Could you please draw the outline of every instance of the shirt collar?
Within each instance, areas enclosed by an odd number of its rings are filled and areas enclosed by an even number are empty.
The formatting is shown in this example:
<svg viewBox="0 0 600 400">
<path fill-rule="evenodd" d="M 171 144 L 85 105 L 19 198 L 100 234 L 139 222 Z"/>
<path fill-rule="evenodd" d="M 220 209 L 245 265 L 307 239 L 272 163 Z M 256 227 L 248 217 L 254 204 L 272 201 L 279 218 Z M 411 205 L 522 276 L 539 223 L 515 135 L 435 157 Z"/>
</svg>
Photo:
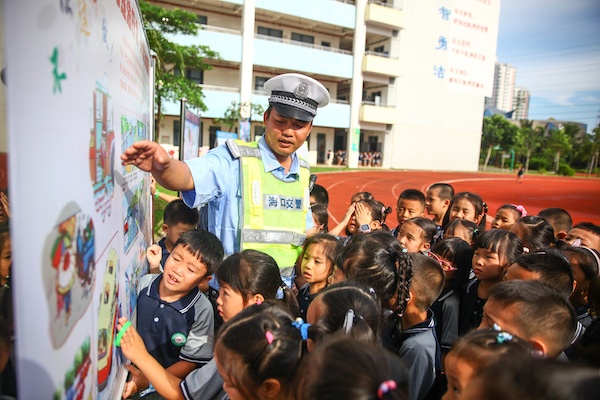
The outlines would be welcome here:
<svg viewBox="0 0 600 400">
<path fill-rule="evenodd" d="M 271 172 L 275 170 L 280 169 L 283 173 L 284 168 L 279 162 L 276 158 L 272 150 L 268 146 L 263 136 L 258 141 L 258 147 L 260 151 L 262 158 L 265 172 Z M 288 175 L 299 175 L 299 163 L 297 154 L 295 152 L 291 154 L 292 162 L 289 170 Z"/>
<path fill-rule="evenodd" d="M 201 294 L 198 288 L 194 287 L 191 291 L 178 300 L 171 303 L 168 303 L 160 299 L 159 288 L 160 282 L 163 278 L 163 274 L 161 274 L 155 279 L 154 279 L 149 288 L 148 296 L 156 299 L 169 305 L 183 314 L 189 310 L 197 301 Z"/>
</svg>

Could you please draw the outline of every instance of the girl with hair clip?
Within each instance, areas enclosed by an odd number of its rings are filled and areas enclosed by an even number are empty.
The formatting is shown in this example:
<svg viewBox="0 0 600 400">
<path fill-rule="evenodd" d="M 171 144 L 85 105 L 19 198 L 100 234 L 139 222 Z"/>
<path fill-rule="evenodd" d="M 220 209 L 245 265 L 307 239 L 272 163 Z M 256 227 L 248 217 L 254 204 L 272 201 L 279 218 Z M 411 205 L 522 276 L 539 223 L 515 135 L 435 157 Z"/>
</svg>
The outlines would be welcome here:
<svg viewBox="0 0 600 400">
<path fill-rule="evenodd" d="M 402 361 L 395 355 L 375 344 L 369 343 L 358 343 L 350 337 L 338 336 L 330 339 L 304 359 L 296 377 L 294 398 L 298 400 L 329 399 L 362 400 L 367 399 L 390 400 L 409 400 L 408 385 L 408 372 Z"/>
<path fill-rule="evenodd" d="M 510 228 L 510 232 L 516 234 L 522 241 L 524 252 L 531 252 L 539 250 L 543 250 L 551 247 L 555 247 L 556 238 L 551 224 L 543 218 L 538 216 L 526 216 L 521 218 Z"/>
<path fill-rule="evenodd" d="M 433 257 L 439 262 L 443 269 L 446 277 L 442 292 L 435 302 L 431 307 L 436 323 L 436 335 L 439 341 L 442 352 L 442 361 L 445 356 L 458 336 L 458 328 L 460 304 L 460 296 L 469 279 L 471 264 L 474 252 L 471 246 L 466 242 L 459 238 L 456 237 L 444 239 L 434 245 L 428 255 Z"/>
<path fill-rule="evenodd" d="M 301 256 L 301 272 L 306 282 L 300 289 L 297 297 L 300 308 L 300 316 L 305 320 L 308 307 L 314 298 L 320 291 L 328 286 L 333 277 L 335 259 L 341 246 L 336 237 L 328 234 L 317 234 L 307 238 L 303 246 L 303 250 Z"/>
<path fill-rule="evenodd" d="M 474 245 L 474 254 L 472 260 L 472 267 L 475 278 L 468 283 L 464 291 L 461 299 L 459 321 L 459 333 L 463 334 L 474 328 L 478 327 L 481 321 L 483 313 L 483 307 L 488 297 L 490 288 L 502 281 L 507 268 L 510 264 L 514 263 L 518 256 L 523 253 L 523 245 L 518 236 L 511 232 L 497 229 L 481 233 Z"/>
<path fill-rule="evenodd" d="M 329 233 L 342 238 L 340 234 L 345 231 L 346 235 L 342 244 L 346 245 L 353 235 L 384 229 L 384 225 L 387 214 L 391 213 L 391 208 L 387 208 L 374 199 L 363 199 L 352 203 L 347 212 L 344 218 L 335 228 L 331 229 Z"/>
<path fill-rule="evenodd" d="M 410 253 L 420 252 L 427 253 L 432 245 L 434 244 L 437 227 L 432 220 L 422 217 L 416 217 L 405 221 L 399 228 L 397 239 L 405 250 Z"/>
<path fill-rule="evenodd" d="M 284 308 L 274 303 L 266 302 L 260 305 L 249 306 L 230 319 L 220 331 L 215 343 L 214 359 L 220 375 L 224 382 L 223 387 L 230 400 L 253 399 L 290 399 L 293 381 L 303 355 L 303 336 L 293 316 Z"/>
<path fill-rule="evenodd" d="M 325 337 L 337 333 L 345 334 L 358 341 L 381 344 L 381 308 L 374 290 L 362 284 L 351 282 L 340 282 L 327 287 L 318 294 L 308 308 L 306 321 L 313 326 L 308 344 L 308 350 L 311 351 L 315 344 L 321 342 Z"/>
<path fill-rule="evenodd" d="M 216 275 L 220 288 L 217 300 L 218 310 L 224 321 L 228 321 L 245 308 L 254 304 L 260 304 L 268 300 L 279 301 L 290 310 L 292 315 L 300 315 L 295 294 L 282 281 L 277 264 L 271 256 L 255 250 L 246 250 L 240 253 L 235 253 L 224 260 L 218 268 Z M 130 365 L 126 366 L 133 375 L 139 375 L 140 371 L 146 376 L 151 388 L 166 399 L 223 399 L 223 381 L 218 372 L 214 357 L 208 364 L 191 372 L 182 380 L 162 367 L 147 351 L 141 338 L 135 329 L 131 327 L 126 318 L 119 318 L 118 328 L 119 332 L 117 341 L 123 353 L 137 368 Z"/>
<path fill-rule="evenodd" d="M 571 265 L 576 285 L 569 299 L 577 314 L 579 322 L 587 329 L 592 322 L 592 318 L 589 314 L 590 305 L 588 296 L 591 283 L 599 276 L 600 270 L 600 255 L 596 250 L 581 246 L 582 247 L 571 247 L 567 248 L 563 251 L 568 260 Z"/>
<path fill-rule="evenodd" d="M 315 227 L 315 233 L 328 233 L 329 228 L 328 223 L 329 225 L 329 214 L 326 206 L 322 204 L 315 204 L 311 206 L 311 210 Z"/>
<path fill-rule="evenodd" d="M 472 246 L 475 242 L 477 238 L 480 233 L 478 226 L 474 223 L 470 221 L 458 219 L 456 220 L 450 221 L 443 232 L 443 238 L 457 237 L 465 241 Z"/>
<path fill-rule="evenodd" d="M 442 227 L 445 230 L 449 222 L 458 219 L 468 220 L 475 223 L 478 227 L 479 231 L 483 232 L 486 227 L 486 214 L 488 210 L 487 204 L 482 199 L 479 195 L 471 192 L 460 192 L 454 196 L 443 219 Z"/>
<path fill-rule="evenodd" d="M 442 400 L 454 400 L 459 399 L 461 394 L 468 387 L 471 380 L 482 369 L 504 358 L 526 359 L 532 357 L 534 350 L 527 342 L 506 332 L 493 329 L 472 331 L 457 340 L 445 359 L 445 367 L 447 383 L 447 389 Z"/>
<path fill-rule="evenodd" d="M 350 282 L 357 282 L 373 289 L 381 305 L 385 324 L 382 333 L 382 345 L 397 352 L 398 348 L 393 343 L 392 334 L 397 328 L 400 319 L 404 313 L 409 296 L 409 290 L 412 277 L 412 263 L 411 259 L 402 247 L 397 239 L 385 232 L 375 232 L 369 235 L 361 235 L 354 238 L 338 255 L 336 262 L 336 270 L 335 274 L 336 282 L 344 279 Z"/>
<path fill-rule="evenodd" d="M 505 204 L 499 207 L 493 220 L 492 219 L 491 228 L 496 229 L 510 230 L 513 225 L 521 218 L 527 216 L 527 212 L 525 208 L 521 205 L 509 204 Z"/>
</svg>

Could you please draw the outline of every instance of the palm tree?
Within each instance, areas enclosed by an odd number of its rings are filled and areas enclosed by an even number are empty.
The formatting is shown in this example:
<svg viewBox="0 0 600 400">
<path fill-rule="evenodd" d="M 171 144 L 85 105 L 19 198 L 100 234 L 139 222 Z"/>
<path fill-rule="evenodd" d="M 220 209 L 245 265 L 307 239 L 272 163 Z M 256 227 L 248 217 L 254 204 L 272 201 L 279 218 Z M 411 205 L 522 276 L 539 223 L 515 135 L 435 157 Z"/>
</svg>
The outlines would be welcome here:
<svg viewBox="0 0 600 400">
<path fill-rule="evenodd" d="M 520 143 L 522 147 L 526 153 L 525 172 L 527 173 L 532 152 L 536 150 L 540 146 L 545 130 L 541 125 L 533 129 L 533 121 L 529 120 L 521 120 L 519 129 Z"/>
<path fill-rule="evenodd" d="M 554 165 L 554 170 L 556 174 L 560 165 L 560 161 L 561 153 L 569 152 L 572 148 L 573 126 L 578 130 L 580 129 L 576 125 L 570 124 L 566 124 L 557 130 L 552 130 L 548 139 L 547 145 L 550 150 L 554 152 L 555 156 Z"/>
</svg>

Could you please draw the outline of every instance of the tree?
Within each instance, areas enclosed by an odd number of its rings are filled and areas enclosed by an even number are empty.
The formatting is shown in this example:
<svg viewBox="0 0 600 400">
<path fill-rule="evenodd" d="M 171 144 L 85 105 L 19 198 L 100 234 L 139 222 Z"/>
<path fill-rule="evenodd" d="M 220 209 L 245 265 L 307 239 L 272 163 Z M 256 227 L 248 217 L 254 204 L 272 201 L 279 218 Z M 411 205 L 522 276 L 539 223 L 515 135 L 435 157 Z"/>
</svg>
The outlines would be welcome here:
<svg viewBox="0 0 600 400">
<path fill-rule="evenodd" d="M 506 118 L 500 115 L 494 115 L 490 117 L 484 117 L 482 132 L 482 141 L 481 145 L 482 149 L 487 148 L 487 153 L 483 168 L 483 170 L 486 170 L 492 150 L 495 146 L 499 146 L 504 149 L 507 150 L 515 144 L 518 138 L 517 135 L 518 128 L 506 120 Z"/>
<path fill-rule="evenodd" d="M 545 131 L 543 127 L 539 126 L 534 129 L 533 126 L 533 121 L 529 120 L 521 120 L 519 129 L 520 145 L 526 153 L 525 172 L 528 173 L 529 163 L 532 152 L 536 150 L 540 145 L 542 141 L 543 137 Z"/>
<path fill-rule="evenodd" d="M 240 122 L 244 119 L 250 118 L 252 116 L 262 116 L 264 112 L 264 107 L 259 104 L 252 103 L 249 101 L 238 103 L 237 101 L 233 101 L 224 114 L 224 117 L 214 120 L 219 125 L 224 125 L 229 128 L 230 133 L 235 128 L 239 126 Z"/>
<path fill-rule="evenodd" d="M 198 45 L 185 46 L 170 41 L 166 36 L 175 35 L 196 35 L 198 31 L 197 16 L 189 12 L 177 9 L 166 9 L 152 5 L 144 1 L 140 1 L 140 7 L 142 14 L 144 26 L 148 39 L 150 47 L 156 54 L 155 79 L 155 111 L 157 119 L 155 134 L 155 141 L 159 136 L 159 128 L 163 115 L 163 103 L 169 101 L 177 102 L 182 98 L 186 98 L 188 106 L 202 110 L 206 110 L 201 89 L 197 83 L 185 76 L 186 67 L 204 71 L 212 67 L 204 61 L 219 58 L 218 53 L 211 50 L 208 46 Z"/>
<path fill-rule="evenodd" d="M 572 148 L 572 142 L 571 144 L 572 136 L 572 125 L 578 130 L 580 129 L 575 125 L 570 124 L 566 124 L 558 130 L 552 130 L 548 139 L 547 144 L 548 148 L 555 154 L 554 165 L 554 171 L 557 172 L 559 168 L 560 164 L 561 153 L 569 152 Z"/>
</svg>

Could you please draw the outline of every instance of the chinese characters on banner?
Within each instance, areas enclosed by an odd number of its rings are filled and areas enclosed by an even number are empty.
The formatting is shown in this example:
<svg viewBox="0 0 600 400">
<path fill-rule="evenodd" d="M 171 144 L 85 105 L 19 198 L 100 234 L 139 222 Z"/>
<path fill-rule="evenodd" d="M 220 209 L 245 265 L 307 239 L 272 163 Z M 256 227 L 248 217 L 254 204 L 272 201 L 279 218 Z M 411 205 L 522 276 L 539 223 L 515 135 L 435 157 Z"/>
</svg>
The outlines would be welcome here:
<svg viewBox="0 0 600 400">
<path fill-rule="evenodd" d="M 438 21 L 434 39 L 431 45 L 435 54 L 432 72 L 434 79 L 445 82 L 452 90 L 462 91 L 485 96 L 490 96 L 492 92 L 493 74 L 495 58 L 500 0 L 443 0 L 432 3 L 430 12 L 435 14 Z"/>
</svg>

